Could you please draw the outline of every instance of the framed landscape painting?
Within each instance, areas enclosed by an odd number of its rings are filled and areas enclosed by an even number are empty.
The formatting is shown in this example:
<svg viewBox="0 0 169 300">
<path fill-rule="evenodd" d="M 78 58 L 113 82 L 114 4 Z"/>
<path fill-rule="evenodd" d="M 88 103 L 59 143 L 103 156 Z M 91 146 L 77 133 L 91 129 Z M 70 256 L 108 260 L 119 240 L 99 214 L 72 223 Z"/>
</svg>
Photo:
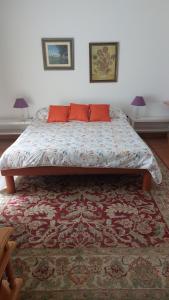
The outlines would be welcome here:
<svg viewBox="0 0 169 300">
<path fill-rule="evenodd" d="M 43 38 L 42 41 L 42 47 L 43 57 L 44 69 L 47 70 L 69 70 L 74 69 L 74 42 L 72 38 Z"/>
<path fill-rule="evenodd" d="M 117 80 L 118 66 L 118 43 L 116 42 L 110 42 L 106 43 L 89 43 L 89 53 L 90 73 L 90 82 L 116 82 Z"/>
</svg>

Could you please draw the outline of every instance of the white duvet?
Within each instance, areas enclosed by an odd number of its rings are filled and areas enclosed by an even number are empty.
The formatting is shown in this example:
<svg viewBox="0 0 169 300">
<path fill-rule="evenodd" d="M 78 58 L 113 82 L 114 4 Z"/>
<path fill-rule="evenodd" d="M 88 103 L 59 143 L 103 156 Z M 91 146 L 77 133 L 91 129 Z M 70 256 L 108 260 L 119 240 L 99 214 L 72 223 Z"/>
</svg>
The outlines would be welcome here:
<svg viewBox="0 0 169 300">
<path fill-rule="evenodd" d="M 115 118 L 110 122 L 78 122 L 56 123 L 49 123 L 37 121 L 34 121 L 8 149 L 3 154 L 0 160 L 0 169 L 11 169 L 41 166 L 67 166 L 90 167 L 121 168 L 137 168 L 149 170 L 155 182 L 159 184 L 162 179 L 161 173 L 155 158 L 152 152 L 149 148 L 136 133 L 125 118 Z"/>
</svg>

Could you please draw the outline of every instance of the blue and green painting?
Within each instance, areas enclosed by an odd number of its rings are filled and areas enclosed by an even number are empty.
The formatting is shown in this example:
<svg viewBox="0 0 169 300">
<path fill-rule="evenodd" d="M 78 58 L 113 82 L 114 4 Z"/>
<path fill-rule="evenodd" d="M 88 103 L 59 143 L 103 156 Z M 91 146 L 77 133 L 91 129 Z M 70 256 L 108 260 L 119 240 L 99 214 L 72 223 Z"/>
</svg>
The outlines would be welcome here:
<svg viewBox="0 0 169 300">
<path fill-rule="evenodd" d="M 68 49 L 67 45 L 48 45 L 48 52 L 49 64 L 68 64 Z"/>
</svg>

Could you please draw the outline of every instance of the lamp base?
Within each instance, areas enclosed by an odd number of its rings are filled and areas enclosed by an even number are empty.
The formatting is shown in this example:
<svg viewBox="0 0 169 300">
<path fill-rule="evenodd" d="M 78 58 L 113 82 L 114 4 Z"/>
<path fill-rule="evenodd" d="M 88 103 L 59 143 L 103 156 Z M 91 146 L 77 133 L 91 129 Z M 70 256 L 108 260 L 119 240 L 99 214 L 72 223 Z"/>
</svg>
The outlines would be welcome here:
<svg viewBox="0 0 169 300">
<path fill-rule="evenodd" d="M 135 110 L 134 114 L 136 119 L 139 119 L 140 115 L 140 113 L 139 106 L 135 106 Z"/>
<path fill-rule="evenodd" d="M 24 109 L 20 108 L 20 119 L 23 123 L 25 120 L 25 118 Z"/>
<path fill-rule="evenodd" d="M 20 118 L 22 122 L 23 122 L 27 121 L 25 120 L 29 118 L 29 115 L 27 107 L 26 109 L 24 108 L 20 108 Z"/>
</svg>

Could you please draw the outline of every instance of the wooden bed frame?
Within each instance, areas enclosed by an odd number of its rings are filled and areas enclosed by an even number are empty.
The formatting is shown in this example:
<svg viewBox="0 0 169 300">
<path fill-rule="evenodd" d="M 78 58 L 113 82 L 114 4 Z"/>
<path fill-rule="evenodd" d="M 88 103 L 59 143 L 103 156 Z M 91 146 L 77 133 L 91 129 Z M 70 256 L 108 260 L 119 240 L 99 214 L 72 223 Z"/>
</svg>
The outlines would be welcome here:
<svg viewBox="0 0 169 300">
<path fill-rule="evenodd" d="M 144 191 L 150 191 L 151 187 L 151 175 L 148 170 L 144 169 L 140 169 L 118 168 L 94 168 L 72 167 L 54 167 L 50 166 L 52 167 L 31 167 L 27 168 L 15 169 L 1 170 L 1 175 L 5 176 L 7 188 L 7 193 L 12 194 L 16 192 L 15 184 L 14 180 L 14 176 L 31 176 L 52 175 L 66 175 L 95 174 L 116 174 L 137 175 L 142 175 L 143 177 L 143 182 L 142 187 Z"/>
</svg>

